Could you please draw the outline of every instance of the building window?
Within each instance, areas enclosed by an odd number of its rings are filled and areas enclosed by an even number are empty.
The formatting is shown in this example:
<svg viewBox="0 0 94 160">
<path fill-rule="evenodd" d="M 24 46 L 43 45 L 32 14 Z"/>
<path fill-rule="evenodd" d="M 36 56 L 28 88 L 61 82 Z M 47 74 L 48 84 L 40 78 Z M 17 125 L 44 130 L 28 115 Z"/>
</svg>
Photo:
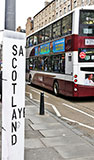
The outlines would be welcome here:
<svg viewBox="0 0 94 160">
<path fill-rule="evenodd" d="M 84 0 L 81 0 L 81 4 L 84 5 Z"/>
<path fill-rule="evenodd" d="M 60 10 L 60 17 L 62 14 L 62 10 Z"/>
<path fill-rule="evenodd" d="M 58 18 L 58 11 L 56 14 L 56 18 Z"/>
<path fill-rule="evenodd" d="M 66 6 L 64 9 L 64 15 L 66 12 Z"/>
<path fill-rule="evenodd" d="M 90 4 L 90 0 L 87 0 L 87 4 Z"/>
<path fill-rule="evenodd" d="M 68 11 L 72 10 L 71 9 L 71 6 L 69 4 L 68 6 Z"/>
<path fill-rule="evenodd" d="M 64 0 L 64 4 L 66 1 L 67 0 Z"/>
<path fill-rule="evenodd" d="M 54 20 L 54 15 L 52 15 L 52 20 Z"/>
<path fill-rule="evenodd" d="M 74 8 L 78 7 L 77 6 L 77 2 L 78 1 L 74 0 Z"/>
</svg>

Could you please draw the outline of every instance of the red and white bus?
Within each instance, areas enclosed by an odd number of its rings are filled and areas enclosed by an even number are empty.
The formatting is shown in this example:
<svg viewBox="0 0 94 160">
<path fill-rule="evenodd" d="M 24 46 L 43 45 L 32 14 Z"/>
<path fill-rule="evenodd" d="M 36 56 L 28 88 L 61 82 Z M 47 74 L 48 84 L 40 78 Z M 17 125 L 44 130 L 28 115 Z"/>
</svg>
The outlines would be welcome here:
<svg viewBox="0 0 94 160">
<path fill-rule="evenodd" d="M 60 94 L 73 97 L 81 97 L 94 96 L 94 6 L 85 6 L 87 7 L 83 7 L 77 8 L 70 12 L 62 16 L 49 24 L 33 33 L 27 37 L 27 50 L 26 69 L 28 80 L 34 84 L 35 84 L 48 89 L 54 91 L 55 95 Z"/>
</svg>

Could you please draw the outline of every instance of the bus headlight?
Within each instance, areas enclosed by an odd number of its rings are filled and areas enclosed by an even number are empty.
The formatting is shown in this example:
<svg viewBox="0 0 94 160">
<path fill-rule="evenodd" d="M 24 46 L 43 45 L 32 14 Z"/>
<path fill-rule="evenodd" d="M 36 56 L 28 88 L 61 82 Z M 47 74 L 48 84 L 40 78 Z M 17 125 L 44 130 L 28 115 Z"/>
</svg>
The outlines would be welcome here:
<svg viewBox="0 0 94 160">
<path fill-rule="evenodd" d="M 74 88 L 74 91 L 77 91 L 77 88 Z"/>
</svg>

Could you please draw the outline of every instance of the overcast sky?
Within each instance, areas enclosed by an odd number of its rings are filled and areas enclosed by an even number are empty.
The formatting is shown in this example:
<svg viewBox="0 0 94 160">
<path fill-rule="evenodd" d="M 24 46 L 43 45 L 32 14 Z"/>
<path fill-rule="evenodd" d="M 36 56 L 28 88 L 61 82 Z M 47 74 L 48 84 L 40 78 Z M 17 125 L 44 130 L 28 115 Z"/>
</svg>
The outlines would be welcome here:
<svg viewBox="0 0 94 160">
<path fill-rule="evenodd" d="M 21 26 L 23 30 L 24 28 L 25 30 L 25 27 L 26 21 L 28 17 L 32 17 L 40 11 L 44 6 L 44 4 L 45 0 L 16 0 L 16 27 Z"/>
<path fill-rule="evenodd" d="M 33 18 L 35 14 L 37 14 L 40 10 L 44 8 L 44 4 L 45 0 L 16 0 L 16 29 L 19 25 L 20 27 L 21 25 L 22 29 L 25 29 L 25 25 L 28 17 L 32 17 Z M 5 0 L 0 0 L 0 30 L 4 28 L 4 15 L 5 11 L 4 10 L 5 4 Z M 52 0 L 47 0 L 50 1 Z"/>
</svg>

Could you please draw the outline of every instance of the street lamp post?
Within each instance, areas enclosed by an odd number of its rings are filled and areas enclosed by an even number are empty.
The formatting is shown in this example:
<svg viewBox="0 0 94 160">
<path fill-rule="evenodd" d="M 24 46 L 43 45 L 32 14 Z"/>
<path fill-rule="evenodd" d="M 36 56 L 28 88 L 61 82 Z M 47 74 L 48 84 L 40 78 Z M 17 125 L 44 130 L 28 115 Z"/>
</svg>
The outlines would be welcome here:
<svg viewBox="0 0 94 160">
<path fill-rule="evenodd" d="M 16 21 L 16 0 L 5 0 L 5 29 L 10 30 L 11 30 L 15 31 Z"/>
</svg>

